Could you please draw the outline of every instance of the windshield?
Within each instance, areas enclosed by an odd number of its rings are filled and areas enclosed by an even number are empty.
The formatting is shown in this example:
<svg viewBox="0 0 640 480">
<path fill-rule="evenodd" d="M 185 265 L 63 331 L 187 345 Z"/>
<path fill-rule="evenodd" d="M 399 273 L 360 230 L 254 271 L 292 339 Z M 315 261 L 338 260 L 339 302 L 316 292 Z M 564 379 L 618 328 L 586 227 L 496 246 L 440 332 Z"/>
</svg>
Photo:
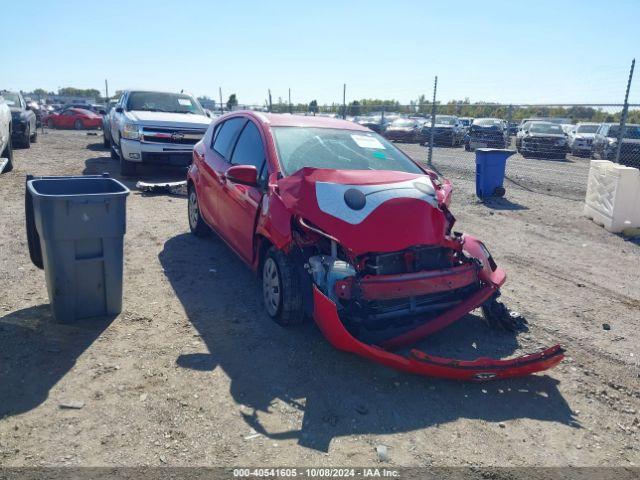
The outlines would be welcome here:
<svg viewBox="0 0 640 480">
<path fill-rule="evenodd" d="M 484 119 L 478 119 L 474 120 L 473 125 L 476 125 L 484 127 L 488 127 L 495 126 L 499 127 L 502 125 L 502 121 L 498 119 L 486 118 Z"/>
<path fill-rule="evenodd" d="M 599 128 L 599 124 L 591 124 L 589 125 L 579 125 L 577 129 L 577 133 L 596 133 Z"/>
<path fill-rule="evenodd" d="M 167 112 L 174 113 L 188 113 L 205 115 L 199 104 L 189 95 L 158 92 L 132 92 L 129 96 L 127 104 L 127 110 Z"/>
<path fill-rule="evenodd" d="M 438 124 L 451 125 L 455 125 L 456 121 L 456 118 L 452 116 L 441 116 L 437 115 L 436 118 L 436 123 Z"/>
<path fill-rule="evenodd" d="M 391 125 L 394 127 L 412 127 L 416 125 L 416 123 L 414 120 L 406 119 L 396 119 Z"/>
<path fill-rule="evenodd" d="M 394 146 L 377 134 L 368 132 L 337 129 L 293 127 L 274 127 L 273 132 L 280 162 L 285 175 L 291 174 L 304 167 L 347 170 L 392 170 L 420 174 L 424 173 L 420 168 Z"/>
<path fill-rule="evenodd" d="M 16 94 L 8 92 L 4 92 L 6 93 L 2 93 L 2 97 L 4 98 L 7 105 L 11 107 L 19 107 L 20 103 L 19 96 Z"/>
<path fill-rule="evenodd" d="M 534 133 L 549 134 L 563 134 L 563 130 L 560 125 L 555 124 L 539 123 L 532 123 L 530 128 L 530 132 Z"/>
<path fill-rule="evenodd" d="M 626 125 L 624 132 L 624 138 L 631 139 L 640 139 L 640 126 L 636 125 Z M 616 138 L 618 137 L 620 128 L 619 125 L 616 125 L 611 127 L 607 136 Z"/>
</svg>

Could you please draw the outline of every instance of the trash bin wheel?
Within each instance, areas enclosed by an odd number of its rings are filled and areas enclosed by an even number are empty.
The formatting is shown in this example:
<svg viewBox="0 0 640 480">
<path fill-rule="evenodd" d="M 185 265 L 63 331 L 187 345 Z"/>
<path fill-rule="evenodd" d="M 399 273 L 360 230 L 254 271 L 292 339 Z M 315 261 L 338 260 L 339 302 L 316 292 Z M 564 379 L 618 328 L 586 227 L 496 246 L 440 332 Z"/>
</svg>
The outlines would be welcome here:
<svg viewBox="0 0 640 480">
<path fill-rule="evenodd" d="M 501 187 L 496 187 L 494 191 L 494 195 L 498 197 L 502 197 L 505 195 L 506 191 L 504 187 L 500 186 Z"/>
<path fill-rule="evenodd" d="M 40 241 L 40 238 L 36 228 L 33 207 L 33 200 L 29 191 L 26 187 L 25 198 L 25 211 L 26 231 L 30 258 L 32 262 L 37 268 L 42 269 L 44 268 Z M 27 175 L 26 182 L 27 182 L 33 178 L 31 175 Z"/>
</svg>

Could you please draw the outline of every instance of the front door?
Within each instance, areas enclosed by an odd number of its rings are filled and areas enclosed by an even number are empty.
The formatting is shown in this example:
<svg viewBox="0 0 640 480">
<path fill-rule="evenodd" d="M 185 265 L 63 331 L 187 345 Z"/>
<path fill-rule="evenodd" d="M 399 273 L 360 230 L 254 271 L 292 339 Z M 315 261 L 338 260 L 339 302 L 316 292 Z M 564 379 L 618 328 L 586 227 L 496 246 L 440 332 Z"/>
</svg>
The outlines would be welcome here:
<svg viewBox="0 0 640 480">
<path fill-rule="evenodd" d="M 226 178 L 222 185 L 218 208 L 220 225 L 220 229 L 223 235 L 245 261 L 249 263 L 253 262 L 254 244 L 254 233 L 256 220 L 268 174 L 266 164 L 265 149 L 263 139 L 257 126 L 254 122 L 248 121 L 240 133 L 230 159 L 230 166 L 243 165 L 251 165 L 256 167 L 258 174 L 258 186 L 251 186 L 235 183 Z"/>
</svg>

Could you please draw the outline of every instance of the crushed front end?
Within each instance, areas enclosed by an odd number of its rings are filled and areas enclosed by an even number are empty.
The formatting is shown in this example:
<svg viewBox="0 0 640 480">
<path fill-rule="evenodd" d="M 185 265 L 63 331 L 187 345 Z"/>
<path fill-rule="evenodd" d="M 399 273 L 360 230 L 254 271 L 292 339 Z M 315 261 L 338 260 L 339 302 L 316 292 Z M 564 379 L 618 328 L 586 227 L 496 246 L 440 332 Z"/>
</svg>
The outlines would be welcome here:
<svg viewBox="0 0 640 480">
<path fill-rule="evenodd" d="M 452 232 L 454 220 L 448 209 L 451 186 L 432 177 L 386 172 L 339 172 L 328 170 L 304 169 L 285 180 L 280 186 L 283 200 L 292 211 L 293 237 L 302 264 L 303 278 L 307 280 L 312 315 L 324 335 L 334 346 L 396 369 L 417 374 L 463 380 L 478 381 L 527 375 L 551 368 L 563 359 L 563 349 L 558 345 L 531 355 L 505 360 L 482 358 L 471 361 L 441 358 L 416 350 L 403 354 L 396 352 L 448 326 L 480 306 L 488 315 L 506 277 L 482 243 L 473 236 Z"/>
</svg>

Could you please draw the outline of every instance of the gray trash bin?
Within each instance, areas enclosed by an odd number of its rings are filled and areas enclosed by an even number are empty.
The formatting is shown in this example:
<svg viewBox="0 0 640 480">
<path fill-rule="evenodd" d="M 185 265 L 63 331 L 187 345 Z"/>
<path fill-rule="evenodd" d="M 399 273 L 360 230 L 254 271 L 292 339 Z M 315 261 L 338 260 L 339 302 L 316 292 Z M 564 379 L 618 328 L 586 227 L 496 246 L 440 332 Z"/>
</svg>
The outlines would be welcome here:
<svg viewBox="0 0 640 480">
<path fill-rule="evenodd" d="M 126 226 L 126 198 L 129 193 L 128 188 L 116 180 L 105 176 L 63 177 L 28 177 L 25 202 L 28 238 L 31 258 L 36 266 L 44 267 L 48 293 L 54 317 L 58 322 L 71 322 L 85 318 L 118 315 L 122 309 L 123 245 Z"/>
</svg>

